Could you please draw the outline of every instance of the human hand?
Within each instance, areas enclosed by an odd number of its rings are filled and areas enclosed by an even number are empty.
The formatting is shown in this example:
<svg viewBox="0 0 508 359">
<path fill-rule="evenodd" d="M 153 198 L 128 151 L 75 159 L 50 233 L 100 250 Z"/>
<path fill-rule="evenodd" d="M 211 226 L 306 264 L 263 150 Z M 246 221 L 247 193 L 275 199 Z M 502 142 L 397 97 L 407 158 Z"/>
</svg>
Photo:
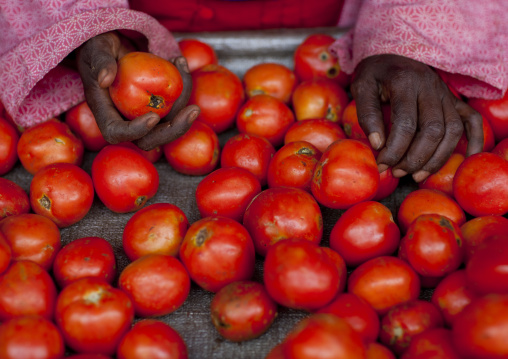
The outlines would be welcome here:
<svg viewBox="0 0 508 359">
<path fill-rule="evenodd" d="M 416 182 L 420 182 L 441 168 L 452 154 L 465 128 L 468 140 L 467 155 L 483 151 L 483 132 L 481 115 L 451 93 L 447 86 L 430 67 L 420 62 L 397 55 L 376 55 L 363 60 L 356 69 L 351 87 L 351 91 L 356 103 L 359 123 L 368 137 L 373 148 L 380 151 L 377 160 L 379 171 L 382 172 L 391 166 L 394 177 L 400 177 L 411 173 Z M 389 102 L 391 106 L 391 116 L 392 128 L 386 139 L 381 107 L 382 102 Z"/>
<path fill-rule="evenodd" d="M 157 114 L 150 112 L 138 117 L 131 121 L 124 120 L 116 108 L 110 97 L 108 88 L 112 84 L 117 72 L 117 60 L 133 49 L 129 49 L 115 32 L 109 32 L 95 37 L 89 40 L 78 50 L 77 59 L 77 65 L 84 87 L 86 100 L 106 141 L 113 144 L 128 141 L 134 141 L 142 150 L 150 150 L 156 147 L 172 141 L 185 133 L 199 114 L 199 107 L 195 105 L 186 106 L 192 90 L 192 81 L 185 58 L 180 57 L 170 60 L 178 69 L 183 81 L 183 89 L 181 94 L 174 104 L 169 114 L 162 119 Z"/>
</svg>

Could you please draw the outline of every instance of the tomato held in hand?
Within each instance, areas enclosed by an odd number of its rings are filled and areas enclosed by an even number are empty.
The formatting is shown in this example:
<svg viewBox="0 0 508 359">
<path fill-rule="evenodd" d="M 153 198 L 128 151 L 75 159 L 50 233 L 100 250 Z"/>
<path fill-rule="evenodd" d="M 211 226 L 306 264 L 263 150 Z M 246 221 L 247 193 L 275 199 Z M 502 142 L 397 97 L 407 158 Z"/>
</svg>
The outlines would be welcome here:
<svg viewBox="0 0 508 359">
<path fill-rule="evenodd" d="M 186 58 L 189 70 L 190 73 L 206 65 L 211 64 L 218 64 L 218 58 L 216 53 L 213 47 L 207 43 L 196 39 L 190 38 L 179 40 L 178 45 L 183 56 Z"/>
<path fill-rule="evenodd" d="M 29 197 L 25 191 L 21 186 L 14 182 L 6 178 L 0 177 L 0 220 L 6 217 L 30 212 L 31 208 L 30 206 Z"/>
<path fill-rule="evenodd" d="M 325 119 L 308 119 L 306 120 L 298 121 L 291 126 L 285 134 L 284 143 L 285 144 L 298 141 L 305 141 L 310 143 L 313 145 L 323 154 L 330 144 L 339 139 L 345 139 L 347 137 L 342 128 L 338 124 Z"/>
<path fill-rule="evenodd" d="M 243 83 L 246 95 L 250 98 L 262 94 L 271 96 L 289 105 L 292 94 L 297 84 L 296 76 L 293 71 L 284 65 L 276 63 L 260 63 L 253 66 L 246 71 L 243 77 Z"/>
<path fill-rule="evenodd" d="M 14 126 L 6 120 L 0 116 L 0 176 L 5 174 L 9 172 L 14 166 L 18 160 L 17 144 L 18 146 L 19 137 L 18 133 Z"/>
<path fill-rule="evenodd" d="M 148 112 L 153 112 L 157 114 L 162 118 L 169 113 L 174 103 L 180 95 L 183 89 L 183 82 L 180 73 L 174 64 L 156 55 L 146 52 L 130 52 L 119 59 L 117 65 L 117 73 L 113 82 L 109 88 L 109 92 L 112 100 L 119 112 L 128 119 L 132 120 Z"/>
<path fill-rule="evenodd" d="M 73 132 L 79 136 L 83 142 L 85 149 L 95 152 L 109 144 L 104 138 L 96 122 L 95 118 L 86 101 L 84 101 L 70 109 L 65 114 L 65 122 Z"/>
</svg>

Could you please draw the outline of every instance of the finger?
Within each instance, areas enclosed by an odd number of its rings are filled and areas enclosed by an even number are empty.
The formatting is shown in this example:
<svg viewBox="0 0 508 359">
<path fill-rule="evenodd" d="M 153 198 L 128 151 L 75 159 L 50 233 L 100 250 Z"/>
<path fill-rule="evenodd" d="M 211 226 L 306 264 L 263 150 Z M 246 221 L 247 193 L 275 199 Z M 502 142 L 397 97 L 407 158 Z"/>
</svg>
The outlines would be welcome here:
<svg viewBox="0 0 508 359">
<path fill-rule="evenodd" d="M 445 132 L 441 141 L 438 145 L 432 156 L 424 165 L 421 169 L 413 174 L 413 178 L 417 183 L 422 181 L 428 177 L 431 174 L 436 172 L 443 167 L 450 157 L 462 135 L 463 129 L 463 125 L 459 115 L 455 109 L 453 102 L 452 102 L 448 96 L 443 99 L 443 113 L 445 125 Z"/>
<path fill-rule="evenodd" d="M 191 105 L 181 110 L 174 118 L 171 122 L 165 122 L 158 125 L 154 128 L 145 136 L 136 141 L 135 142 L 137 146 L 144 150 L 150 150 L 158 146 L 160 146 L 170 142 L 180 137 L 187 132 L 190 127 L 199 114 L 200 110 L 197 105 Z"/>
<path fill-rule="evenodd" d="M 458 100 L 455 104 L 455 107 L 463 122 L 466 133 L 466 136 L 468 140 L 468 144 L 466 152 L 466 157 L 476 153 L 482 152 L 484 147 L 483 119 L 481 115 L 476 111 L 468 105 L 462 101 Z"/>
<path fill-rule="evenodd" d="M 191 95 L 192 89 L 192 77 L 191 77 L 186 59 L 181 56 L 174 59 L 173 61 L 175 65 L 179 71 L 182 78 L 183 84 L 183 88 L 182 92 L 178 98 L 174 103 L 169 113 L 162 121 L 171 121 L 187 104 Z"/>
</svg>

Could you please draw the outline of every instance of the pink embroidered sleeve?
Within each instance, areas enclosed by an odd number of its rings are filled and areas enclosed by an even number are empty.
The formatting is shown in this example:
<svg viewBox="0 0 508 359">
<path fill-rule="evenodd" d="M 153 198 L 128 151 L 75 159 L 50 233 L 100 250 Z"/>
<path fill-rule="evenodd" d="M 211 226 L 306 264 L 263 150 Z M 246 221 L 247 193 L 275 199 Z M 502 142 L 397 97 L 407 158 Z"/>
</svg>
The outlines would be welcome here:
<svg viewBox="0 0 508 359">
<path fill-rule="evenodd" d="M 508 89 L 508 0 L 494 0 L 483 2 L 463 0 L 347 0 L 338 26 L 346 26 L 355 24 L 353 29 L 333 44 L 332 49 L 339 58 L 340 64 L 346 72 L 352 73 L 357 64 L 364 58 L 379 54 L 397 54 L 414 59 L 449 73 L 451 84 L 467 97 L 477 97 L 491 99 L 500 98 Z"/>
<path fill-rule="evenodd" d="M 28 127 L 56 116 L 85 99 L 79 74 L 75 70 L 59 65 L 65 57 L 87 40 L 99 34 L 115 30 L 133 30 L 142 34 L 149 40 L 149 51 L 166 58 L 170 58 L 180 54 L 177 42 L 169 32 L 153 18 L 146 14 L 128 9 L 128 2 L 124 0 L 52 0 L 40 1 L 18 0 L 0 0 L 0 32 L 2 36 L 0 43 L 0 100 L 18 125 Z"/>
</svg>

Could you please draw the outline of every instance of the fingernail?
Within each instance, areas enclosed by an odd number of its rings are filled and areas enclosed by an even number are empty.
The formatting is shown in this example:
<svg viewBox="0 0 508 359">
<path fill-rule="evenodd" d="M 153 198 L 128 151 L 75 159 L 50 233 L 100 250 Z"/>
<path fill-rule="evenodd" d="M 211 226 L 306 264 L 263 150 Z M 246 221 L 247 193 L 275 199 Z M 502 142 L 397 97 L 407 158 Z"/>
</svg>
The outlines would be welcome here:
<svg viewBox="0 0 508 359">
<path fill-rule="evenodd" d="M 199 115 L 199 111 L 193 111 L 189 116 L 189 122 L 194 122 L 198 116 Z"/>
<path fill-rule="evenodd" d="M 108 73 L 107 70 L 103 69 L 104 70 L 101 70 L 98 76 L 98 80 L 99 86 L 103 87 L 102 86 L 102 82 L 103 83 Z"/>
<path fill-rule="evenodd" d="M 190 72 L 188 66 L 186 59 L 182 57 L 179 57 L 177 60 L 178 64 L 181 66 L 184 71 L 188 73 Z"/>
<path fill-rule="evenodd" d="M 371 145 L 375 150 L 379 150 L 382 144 L 381 138 L 379 133 L 375 132 L 374 132 L 370 134 L 369 135 L 368 137 Z"/>
<path fill-rule="evenodd" d="M 418 183 L 426 179 L 430 174 L 430 172 L 422 170 L 420 170 L 413 174 L 413 176 L 412 176 L 415 181 L 416 182 Z"/>
<path fill-rule="evenodd" d="M 399 178 L 404 176 L 407 175 L 407 172 L 401 169 L 394 169 L 392 172 L 392 173 L 394 177 L 398 177 Z"/>
<path fill-rule="evenodd" d="M 381 173 L 387 170 L 389 166 L 385 164 L 378 164 L 378 172 Z"/>
</svg>

